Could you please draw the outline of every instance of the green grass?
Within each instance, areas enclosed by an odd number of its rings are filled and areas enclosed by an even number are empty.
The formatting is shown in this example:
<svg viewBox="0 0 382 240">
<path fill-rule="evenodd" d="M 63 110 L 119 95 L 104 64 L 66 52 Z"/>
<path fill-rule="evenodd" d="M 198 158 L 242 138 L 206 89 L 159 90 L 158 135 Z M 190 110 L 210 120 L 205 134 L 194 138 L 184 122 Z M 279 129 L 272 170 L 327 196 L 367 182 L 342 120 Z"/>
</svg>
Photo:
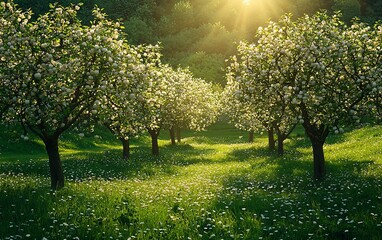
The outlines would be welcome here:
<svg viewBox="0 0 382 240">
<path fill-rule="evenodd" d="M 382 234 L 382 127 L 370 126 L 337 136 L 330 136 L 325 147 L 328 174 L 325 180 L 319 183 L 312 180 L 312 159 L 310 146 L 300 127 L 286 143 L 286 153 L 283 157 L 267 152 L 267 136 L 257 136 L 253 144 L 246 143 L 247 134 L 222 123 L 210 127 L 206 132 L 185 132 L 181 144 L 177 146 L 169 145 L 168 133 L 163 131 L 160 142 L 160 157 L 151 157 L 148 138 L 133 140 L 131 160 L 125 161 L 120 158 L 120 143 L 101 128 L 96 131 L 103 139 L 95 139 L 90 136 L 80 139 L 74 133 L 62 137 L 61 150 L 66 180 L 65 188 L 57 192 L 50 192 L 48 164 L 42 144 L 36 139 L 26 142 L 17 140 L 12 134 L 3 135 L 0 140 L 0 239 L 226 239 L 379 239 Z"/>
</svg>

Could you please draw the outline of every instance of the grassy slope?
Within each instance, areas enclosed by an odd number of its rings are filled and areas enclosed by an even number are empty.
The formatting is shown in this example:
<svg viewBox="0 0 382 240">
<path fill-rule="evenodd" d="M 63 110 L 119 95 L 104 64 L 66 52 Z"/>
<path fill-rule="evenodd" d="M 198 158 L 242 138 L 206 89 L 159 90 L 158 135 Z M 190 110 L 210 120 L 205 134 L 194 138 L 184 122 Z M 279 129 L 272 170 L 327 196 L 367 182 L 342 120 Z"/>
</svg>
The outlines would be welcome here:
<svg viewBox="0 0 382 240">
<path fill-rule="evenodd" d="M 10 145 L 4 136 L 0 140 L 0 240 L 18 235 L 23 238 L 74 239 L 78 237 L 82 239 L 126 239 L 130 237 L 138 239 L 338 239 L 378 239 L 382 234 L 382 192 L 381 127 L 368 127 L 338 136 L 331 136 L 325 147 L 328 170 L 327 180 L 319 184 L 311 180 L 312 164 L 309 142 L 305 141 L 303 133 L 300 128 L 286 144 L 286 155 L 281 158 L 266 150 L 266 136 L 258 136 L 254 144 L 244 143 L 248 135 L 225 124 L 219 124 L 202 133 L 187 132 L 181 145 L 170 147 L 166 132 L 160 142 L 161 156 L 157 158 L 151 157 L 148 138 L 133 141 L 132 159 L 127 162 L 120 159 L 120 145 L 113 137 L 99 130 L 102 140 L 90 138 L 78 139 L 74 134 L 62 137 L 63 162 L 67 184 L 64 189 L 56 193 L 49 192 L 49 178 L 47 160 L 40 141 L 20 142 L 13 140 Z"/>
</svg>

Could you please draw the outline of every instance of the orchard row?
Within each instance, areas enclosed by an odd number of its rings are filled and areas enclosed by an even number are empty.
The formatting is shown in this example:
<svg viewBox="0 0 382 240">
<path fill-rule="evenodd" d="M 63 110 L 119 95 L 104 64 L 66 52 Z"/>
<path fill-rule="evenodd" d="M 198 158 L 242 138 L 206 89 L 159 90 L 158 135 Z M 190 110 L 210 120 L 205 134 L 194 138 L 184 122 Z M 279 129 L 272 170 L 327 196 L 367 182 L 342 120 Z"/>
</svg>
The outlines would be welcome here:
<svg viewBox="0 0 382 240">
<path fill-rule="evenodd" d="M 274 147 L 273 136 L 276 132 L 279 154 L 283 154 L 283 142 L 298 123 L 302 124 L 312 143 L 314 163 L 314 177 L 321 180 L 325 174 L 325 163 L 323 146 L 330 131 L 341 132 L 346 124 L 359 123 L 364 116 L 376 117 L 381 109 L 382 77 L 382 25 L 371 27 L 356 21 L 349 27 L 336 15 L 330 16 L 322 12 L 293 21 L 288 14 L 277 22 L 270 22 L 267 27 L 258 29 L 255 43 L 239 43 L 237 56 L 233 57 L 227 71 L 227 84 L 222 94 L 215 92 L 211 84 L 194 77 L 188 70 L 172 68 L 161 61 L 160 46 L 128 44 L 119 23 L 108 20 L 98 8 L 93 11 L 94 19 L 89 26 L 84 26 L 77 17 L 79 6 L 63 7 L 54 4 L 48 13 L 31 22 L 31 11 L 21 11 L 11 1 L 0 5 L 0 119 L 3 124 L 21 124 L 24 129 L 39 136 L 44 143 L 49 157 L 52 190 L 64 187 L 64 179 L 58 147 L 60 135 L 75 126 L 79 129 L 96 124 L 104 124 L 122 143 L 124 157 L 129 158 L 129 138 L 147 131 L 152 138 L 152 154 L 159 155 L 158 138 L 160 130 L 169 129 L 173 144 L 175 131 L 181 128 L 200 130 L 214 122 L 220 113 L 226 112 L 238 128 L 250 131 L 269 131 L 270 147 Z"/>
<path fill-rule="evenodd" d="M 232 63 L 228 71 L 228 83 L 224 94 L 228 96 L 226 104 L 237 126 L 243 129 L 252 130 L 265 129 L 272 138 L 274 130 L 278 137 L 278 153 L 283 155 L 283 142 L 298 123 L 302 124 L 312 144 L 314 161 L 314 177 L 321 180 L 325 174 L 325 163 L 323 146 L 330 131 L 337 133 L 342 132 L 344 127 L 362 122 L 362 118 L 377 119 L 381 110 L 382 84 L 382 24 L 376 24 L 373 28 L 356 20 L 349 26 L 341 21 L 339 14 L 330 16 L 324 12 L 320 12 L 312 16 L 306 16 L 294 21 L 287 14 L 277 22 L 271 22 L 267 27 L 258 29 L 256 38 L 258 43 L 241 43 L 238 48 L 238 56 L 232 58 Z"/>
<path fill-rule="evenodd" d="M 30 21 L 32 13 L 19 10 L 12 2 L 0 4 L 0 116 L 3 123 L 12 124 L 20 123 L 27 130 L 39 136 L 44 143 L 49 157 L 52 190 L 63 187 L 64 179 L 58 147 L 59 138 L 62 133 L 73 127 L 81 128 L 91 124 L 104 124 L 123 142 L 125 158 L 129 155 L 129 137 L 138 135 L 144 131 L 148 131 L 152 139 L 152 150 L 154 155 L 159 154 L 158 145 L 158 136 L 161 129 L 166 128 L 174 132 L 174 128 L 187 128 L 200 130 L 215 121 L 218 111 L 217 95 L 212 91 L 212 85 L 194 77 L 187 69 L 174 69 L 162 63 L 158 46 L 145 45 L 135 46 L 128 44 L 119 24 L 108 20 L 99 9 L 94 9 L 94 20 L 90 26 L 83 26 L 77 17 L 78 6 L 64 7 L 54 5 L 48 13 L 39 17 L 36 21 Z"/>
</svg>

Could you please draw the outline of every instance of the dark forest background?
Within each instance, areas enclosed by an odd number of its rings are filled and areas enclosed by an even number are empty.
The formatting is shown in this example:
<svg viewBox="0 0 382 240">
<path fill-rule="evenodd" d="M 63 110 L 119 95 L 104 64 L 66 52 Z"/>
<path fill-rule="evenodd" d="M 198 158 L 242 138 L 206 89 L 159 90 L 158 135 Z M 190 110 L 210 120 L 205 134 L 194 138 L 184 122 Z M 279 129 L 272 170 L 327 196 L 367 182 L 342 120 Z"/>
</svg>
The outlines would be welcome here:
<svg viewBox="0 0 382 240">
<path fill-rule="evenodd" d="M 349 22 L 355 17 L 372 24 L 382 18 L 382 0 L 262 0 L 252 0 L 249 5 L 240 0 L 113 0 L 101 0 L 14 0 L 22 9 L 32 9 L 35 18 L 49 10 L 49 4 L 56 2 L 64 6 L 74 3 L 83 3 L 79 16 L 85 24 L 89 24 L 92 18 L 92 9 L 96 5 L 104 10 L 110 18 L 121 21 L 124 25 L 130 44 L 155 43 L 160 42 L 163 49 L 164 61 L 174 66 L 189 67 L 195 76 L 203 78 L 218 85 L 224 85 L 224 74 L 225 60 L 235 52 L 237 42 L 243 40 L 250 40 L 258 27 L 264 25 L 270 20 L 277 20 L 282 14 L 291 13 L 296 18 L 305 14 L 311 14 L 323 8 L 331 13 L 339 10 L 342 12 L 344 21 Z"/>
</svg>

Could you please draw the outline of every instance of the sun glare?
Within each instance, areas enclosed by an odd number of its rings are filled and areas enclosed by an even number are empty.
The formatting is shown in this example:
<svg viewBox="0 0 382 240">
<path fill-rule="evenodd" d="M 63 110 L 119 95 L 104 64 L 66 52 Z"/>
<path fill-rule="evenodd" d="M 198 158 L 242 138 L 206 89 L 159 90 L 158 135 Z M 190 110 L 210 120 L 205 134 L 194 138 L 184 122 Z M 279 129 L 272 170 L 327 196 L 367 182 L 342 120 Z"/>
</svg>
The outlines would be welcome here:
<svg viewBox="0 0 382 240">
<path fill-rule="evenodd" d="M 252 0 L 242 0 L 243 4 L 245 5 L 249 5 L 251 1 Z"/>
</svg>

